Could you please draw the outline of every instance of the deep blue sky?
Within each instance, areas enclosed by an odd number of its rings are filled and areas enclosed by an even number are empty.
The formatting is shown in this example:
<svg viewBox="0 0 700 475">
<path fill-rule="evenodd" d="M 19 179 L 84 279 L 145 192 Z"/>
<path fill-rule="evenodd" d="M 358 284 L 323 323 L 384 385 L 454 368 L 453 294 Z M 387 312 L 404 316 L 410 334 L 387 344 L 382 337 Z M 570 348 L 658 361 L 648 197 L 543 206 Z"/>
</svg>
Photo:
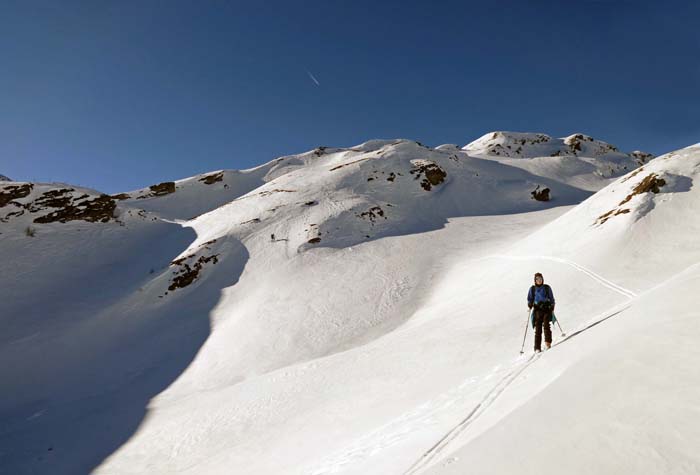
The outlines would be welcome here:
<svg viewBox="0 0 700 475">
<path fill-rule="evenodd" d="M 464 144 L 491 130 L 537 131 L 559 136 L 581 131 L 630 150 L 639 148 L 656 154 L 700 141 L 700 2 L 587 1 L 529 2 L 435 2 L 323 1 L 319 2 L 149 1 L 5 1 L 0 12 L 0 172 L 15 179 L 70 182 L 114 193 L 221 168 L 247 168 L 280 156 L 304 151 L 320 145 L 347 146 L 373 138 L 411 138 L 433 146 L 443 143 Z M 320 87 L 310 80 L 307 69 L 320 81 Z"/>
</svg>

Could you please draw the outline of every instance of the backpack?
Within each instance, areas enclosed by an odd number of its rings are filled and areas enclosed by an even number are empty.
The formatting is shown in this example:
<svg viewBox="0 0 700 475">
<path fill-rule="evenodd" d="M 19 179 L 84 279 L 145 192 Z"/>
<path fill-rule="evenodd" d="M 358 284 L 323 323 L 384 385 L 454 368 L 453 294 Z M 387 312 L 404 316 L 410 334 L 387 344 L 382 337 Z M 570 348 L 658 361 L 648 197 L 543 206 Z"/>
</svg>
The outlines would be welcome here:
<svg viewBox="0 0 700 475">
<path fill-rule="evenodd" d="M 543 286 L 546 298 L 544 302 L 535 303 L 534 300 L 537 290 L 535 285 L 531 285 L 531 290 L 533 297 L 533 304 L 536 309 L 548 311 L 552 309 L 552 303 L 553 297 L 550 285 L 543 284 Z"/>
</svg>

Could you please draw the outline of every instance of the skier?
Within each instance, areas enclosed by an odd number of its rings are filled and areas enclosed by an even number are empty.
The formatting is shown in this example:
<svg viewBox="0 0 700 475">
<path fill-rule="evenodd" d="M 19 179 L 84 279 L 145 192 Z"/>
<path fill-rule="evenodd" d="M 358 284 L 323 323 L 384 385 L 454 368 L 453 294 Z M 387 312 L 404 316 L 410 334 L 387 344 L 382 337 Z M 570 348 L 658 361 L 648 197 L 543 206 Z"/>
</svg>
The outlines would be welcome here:
<svg viewBox="0 0 700 475">
<path fill-rule="evenodd" d="M 532 321 L 533 326 L 535 330 L 535 337 L 534 348 L 535 352 L 541 352 L 541 343 L 543 327 L 544 327 L 545 344 L 547 349 L 551 348 L 552 336 L 550 325 L 555 305 L 555 299 L 551 287 L 544 283 L 544 279 L 542 274 L 538 272 L 534 276 L 534 284 L 529 290 L 527 299 L 528 307 L 532 312 L 534 306 L 534 315 Z"/>
</svg>

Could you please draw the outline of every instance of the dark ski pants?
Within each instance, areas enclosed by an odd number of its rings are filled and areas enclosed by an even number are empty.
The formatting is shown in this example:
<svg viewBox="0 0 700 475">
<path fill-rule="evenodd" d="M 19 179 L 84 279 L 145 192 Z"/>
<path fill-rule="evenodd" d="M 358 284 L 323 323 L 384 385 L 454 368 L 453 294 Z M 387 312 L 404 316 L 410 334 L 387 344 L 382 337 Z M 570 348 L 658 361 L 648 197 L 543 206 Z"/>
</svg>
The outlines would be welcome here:
<svg viewBox="0 0 700 475">
<path fill-rule="evenodd" d="M 537 350 L 541 350 L 541 346 L 542 332 L 544 327 L 545 343 L 552 343 L 552 336 L 550 324 L 551 322 L 552 312 L 547 310 L 541 310 L 535 309 L 533 321 L 534 321 L 535 336 L 534 349 Z"/>
</svg>

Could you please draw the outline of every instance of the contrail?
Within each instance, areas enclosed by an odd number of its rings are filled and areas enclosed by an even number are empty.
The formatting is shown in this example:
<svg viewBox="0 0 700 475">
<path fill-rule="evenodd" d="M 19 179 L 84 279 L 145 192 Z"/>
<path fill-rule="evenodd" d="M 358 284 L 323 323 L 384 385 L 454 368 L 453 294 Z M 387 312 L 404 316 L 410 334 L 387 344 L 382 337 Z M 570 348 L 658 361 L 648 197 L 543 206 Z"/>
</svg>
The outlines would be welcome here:
<svg viewBox="0 0 700 475">
<path fill-rule="evenodd" d="M 311 80 L 318 86 L 320 86 L 320 84 L 319 82 L 310 71 L 306 70 L 308 71 L 306 71 Z"/>
</svg>

